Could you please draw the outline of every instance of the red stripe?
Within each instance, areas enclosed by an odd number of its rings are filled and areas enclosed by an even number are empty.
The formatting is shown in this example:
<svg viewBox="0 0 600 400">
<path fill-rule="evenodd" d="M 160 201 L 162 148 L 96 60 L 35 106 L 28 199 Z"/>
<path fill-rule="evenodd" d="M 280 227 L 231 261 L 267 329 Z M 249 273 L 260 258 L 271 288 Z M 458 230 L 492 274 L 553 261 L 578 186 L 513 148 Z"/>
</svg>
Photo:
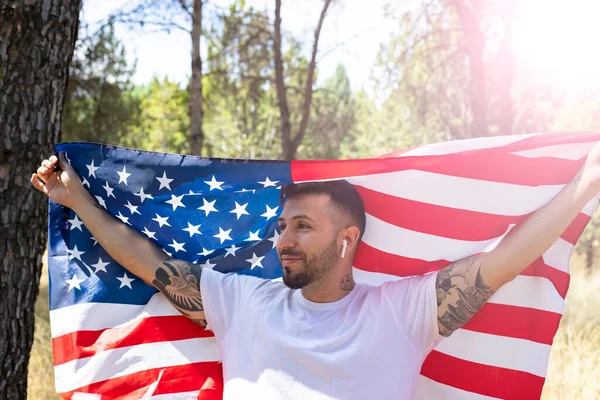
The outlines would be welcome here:
<svg viewBox="0 0 600 400">
<path fill-rule="evenodd" d="M 450 264 L 451 261 L 445 260 L 426 261 L 421 259 L 417 259 L 391 254 L 377 249 L 370 246 L 363 241 L 360 243 L 353 261 L 353 266 L 364 271 L 382 273 L 403 277 L 417 275 L 425 274 L 429 272 L 436 271 Z"/>
<path fill-rule="evenodd" d="M 164 371 L 153 395 L 203 390 L 197 399 L 208 400 L 222 400 L 223 381 L 221 364 L 216 362 L 203 362 L 171 367 L 150 369 L 88 385 L 66 393 L 60 393 L 61 397 L 69 400 L 75 392 L 84 393 L 102 393 L 102 399 L 129 400 L 140 399 L 152 384 L 158 380 L 160 373 Z"/>
<path fill-rule="evenodd" d="M 547 278 L 554 286 L 561 297 L 565 298 L 570 284 L 570 274 L 549 266 L 545 264 L 542 257 L 540 257 L 519 275 L 528 276 L 533 276 Z"/>
<path fill-rule="evenodd" d="M 539 343 L 551 345 L 561 319 L 561 314 L 535 309 L 491 303 L 486 303 L 482 308 L 462 329 L 495 335 L 528 340 Z"/>
<path fill-rule="evenodd" d="M 523 400 L 540 398 L 545 379 L 541 377 L 525 372 L 475 363 L 457 358 L 434 350 L 428 356 L 422 366 L 421 375 L 440 383 L 467 391 L 497 398 Z"/>
<path fill-rule="evenodd" d="M 590 216 L 584 213 L 579 213 L 575 220 L 571 224 L 567 229 L 561 236 L 561 238 L 574 245 L 577 243 L 581 234 L 589 222 L 591 218 Z"/>
<path fill-rule="evenodd" d="M 366 213 L 390 224 L 414 231 L 453 239 L 469 241 L 482 241 L 496 238 L 505 233 L 510 224 L 516 224 L 528 216 L 509 216 L 497 215 L 436 205 L 392 196 L 356 185 L 355 187 L 359 193 L 364 203 Z"/>
<path fill-rule="evenodd" d="M 361 270 L 369 272 L 382 273 L 395 276 L 404 277 L 420 275 L 439 270 L 447 266 L 453 261 L 447 260 L 443 260 L 428 261 L 391 254 L 377 249 L 370 246 L 364 242 L 361 242 L 352 265 Z M 570 275 L 545 264 L 542 258 L 539 258 L 519 275 L 532 276 L 547 278 L 554 286 L 561 297 L 565 297 L 569 287 Z"/>
<path fill-rule="evenodd" d="M 106 350 L 148 343 L 171 341 L 214 336 L 212 332 L 203 329 L 184 316 L 162 316 L 158 317 L 148 317 L 130 324 L 110 329 L 105 329 L 94 331 L 77 331 L 51 339 L 54 351 L 54 364 L 59 365 L 75 359 L 90 357 L 98 353 Z"/>
<path fill-rule="evenodd" d="M 296 182 L 301 181 L 335 179 L 408 170 L 417 170 L 458 177 L 528 186 L 565 184 L 570 181 L 582 165 L 582 161 L 574 161 L 555 158 L 528 158 L 508 153 L 493 148 L 488 151 L 496 150 L 496 154 L 482 150 L 466 153 L 452 154 L 440 156 L 410 156 L 397 158 L 379 159 L 342 160 L 338 161 L 320 160 L 291 160 L 292 181 Z"/>
</svg>

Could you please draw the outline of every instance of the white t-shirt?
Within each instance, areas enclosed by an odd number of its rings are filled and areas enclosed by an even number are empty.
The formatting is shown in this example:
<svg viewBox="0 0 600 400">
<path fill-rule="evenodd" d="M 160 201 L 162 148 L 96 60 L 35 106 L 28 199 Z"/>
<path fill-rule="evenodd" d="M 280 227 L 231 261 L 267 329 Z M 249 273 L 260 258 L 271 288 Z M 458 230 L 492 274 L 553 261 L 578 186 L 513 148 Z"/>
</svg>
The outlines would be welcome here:
<svg viewBox="0 0 600 400">
<path fill-rule="evenodd" d="M 224 274 L 206 269 L 202 271 L 201 290 L 208 326 L 214 333 L 222 355 L 225 400 L 252 399 L 361 399 L 409 399 L 413 396 L 422 363 L 427 355 L 440 340 L 437 322 L 437 307 L 435 291 L 435 274 L 408 278 L 377 287 L 358 284 L 344 299 L 331 303 L 315 303 L 305 299 L 300 290 L 289 289 L 283 283 L 234 274 Z"/>
</svg>

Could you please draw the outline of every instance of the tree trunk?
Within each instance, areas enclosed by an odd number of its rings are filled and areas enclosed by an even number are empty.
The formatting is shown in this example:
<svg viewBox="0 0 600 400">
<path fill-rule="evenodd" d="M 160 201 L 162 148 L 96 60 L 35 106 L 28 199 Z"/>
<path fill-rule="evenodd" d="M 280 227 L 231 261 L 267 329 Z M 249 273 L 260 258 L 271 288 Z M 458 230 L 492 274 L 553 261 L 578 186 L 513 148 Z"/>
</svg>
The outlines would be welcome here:
<svg viewBox="0 0 600 400">
<path fill-rule="evenodd" d="M 282 150 L 283 158 L 290 161 L 296 157 L 297 150 L 305 135 L 309 120 L 312 102 L 314 75 L 316 67 L 316 59 L 320 35 L 326 14 L 332 0 L 325 0 L 315 32 L 311 58 L 307 72 L 307 76 L 304 93 L 304 100 L 300 125 L 298 133 L 292 138 L 289 108 L 288 109 L 287 97 L 284 79 L 282 54 L 281 49 L 282 42 L 281 35 L 281 0 L 276 0 L 275 19 L 275 65 L 277 92 L 279 104 L 282 128 Z"/>
<path fill-rule="evenodd" d="M 201 155 L 203 150 L 204 138 L 202 123 L 203 116 L 202 105 L 203 98 L 202 89 L 202 59 L 200 53 L 200 44 L 202 32 L 202 0 L 193 0 L 191 40 L 192 46 L 191 56 L 192 70 L 190 97 L 190 153 L 196 155 Z"/>
<path fill-rule="evenodd" d="M 480 16 L 477 9 L 471 9 L 465 4 L 465 0 L 450 0 L 451 4 L 456 11 L 458 15 L 460 23 L 463 28 L 469 62 L 469 94 L 472 116 L 470 133 L 470 137 L 487 136 L 489 133 L 487 112 L 486 75 L 485 66 L 483 58 L 485 42 L 485 37 L 480 25 Z"/>
<path fill-rule="evenodd" d="M 276 0 L 275 14 L 274 39 L 274 51 L 275 75 L 278 102 L 280 113 L 281 126 L 282 144 L 282 154 L 285 158 L 288 149 L 291 145 L 292 140 L 291 135 L 291 124 L 284 77 L 283 61 L 281 47 L 282 47 L 281 24 L 281 0 Z"/>
<path fill-rule="evenodd" d="M 498 54 L 499 73 L 497 77 L 496 87 L 498 98 L 498 127 L 500 135 L 509 135 L 513 133 L 514 117 L 514 111 L 511 93 L 514 82 L 516 65 L 514 55 L 512 51 L 513 27 L 516 11 L 516 0 L 505 0 L 501 3 L 502 11 L 502 18 L 504 30 L 504 34 Z"/>
<path fill-rule="evenodd" d="M 51 154 L 53 146 L 59 139 L 61 115 L 68 74 L 68 66 L 71 60 L 77 35 L 81 0 L 46 0 L 42 2 L 30 0 L 0 0 L 0 239 L 0 399 L 25 399 L 27 388 L 27 370 L 34 330 L 34 305 L 37 294 L 43 254 L 47 238 L 47 198 L 30 187 L 29 179 L 43 158 Z"/>
</svg>

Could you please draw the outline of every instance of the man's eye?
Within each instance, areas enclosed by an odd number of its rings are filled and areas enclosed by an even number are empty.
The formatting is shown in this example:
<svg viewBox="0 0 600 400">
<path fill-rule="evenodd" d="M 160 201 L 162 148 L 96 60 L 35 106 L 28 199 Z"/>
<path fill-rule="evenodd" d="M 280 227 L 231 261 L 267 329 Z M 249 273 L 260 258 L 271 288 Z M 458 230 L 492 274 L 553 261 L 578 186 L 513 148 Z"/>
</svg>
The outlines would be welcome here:
<svg viewBox="0 0 600 400">
<path fill-rule="evenodd" d="M 309 226 L 303 223 L 300 223 L 298 226 L 298 227 L 303 229 L 304 228 L 309 228 Z"/>
<path fill-rule="evenodd" d="M 279 225 L 280 232 L 281 231 L 282 231 L 287 227 L 284 225 Z"/>
</svg>

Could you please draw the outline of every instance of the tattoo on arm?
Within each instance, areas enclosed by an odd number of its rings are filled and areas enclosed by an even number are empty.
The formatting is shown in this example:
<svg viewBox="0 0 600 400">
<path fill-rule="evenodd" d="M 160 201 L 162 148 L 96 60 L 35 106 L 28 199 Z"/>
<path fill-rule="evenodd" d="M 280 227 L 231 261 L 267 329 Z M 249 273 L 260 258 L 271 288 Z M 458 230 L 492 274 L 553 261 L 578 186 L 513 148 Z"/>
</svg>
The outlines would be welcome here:
<svg viewBox="0 0 600 400">
<path fill-rule="evenodd" d="M 202 299 L 200 289 L 200 283 L 202 267 L 188 262 L 171 258 L 168 258 L 157 268 L 153 285 L 163 293 L 167 298 L 176 308 L 193 321 L 202 327 L 206 327 L 207 323 L 205 317 Z"/>
<path fill-rule="evenodd" d="M 482 262 L 480 256 L 474 255 L 457 261 L 438 272 L 436 283 L 436 291 L 438 310 L 438 326 L 441 335 L 447 337 L 471 319 L 481 308 L 494 292 L 484 281 L 481 274 Z"/>
<path fill-rule="evenodd" d="M 351 291 L 355 286 L 355 282 L 354 282 L 352 273 L 349 273 L 343 277 L 340 283 L 340 288 L 343 290 Z"/>
</svg>

